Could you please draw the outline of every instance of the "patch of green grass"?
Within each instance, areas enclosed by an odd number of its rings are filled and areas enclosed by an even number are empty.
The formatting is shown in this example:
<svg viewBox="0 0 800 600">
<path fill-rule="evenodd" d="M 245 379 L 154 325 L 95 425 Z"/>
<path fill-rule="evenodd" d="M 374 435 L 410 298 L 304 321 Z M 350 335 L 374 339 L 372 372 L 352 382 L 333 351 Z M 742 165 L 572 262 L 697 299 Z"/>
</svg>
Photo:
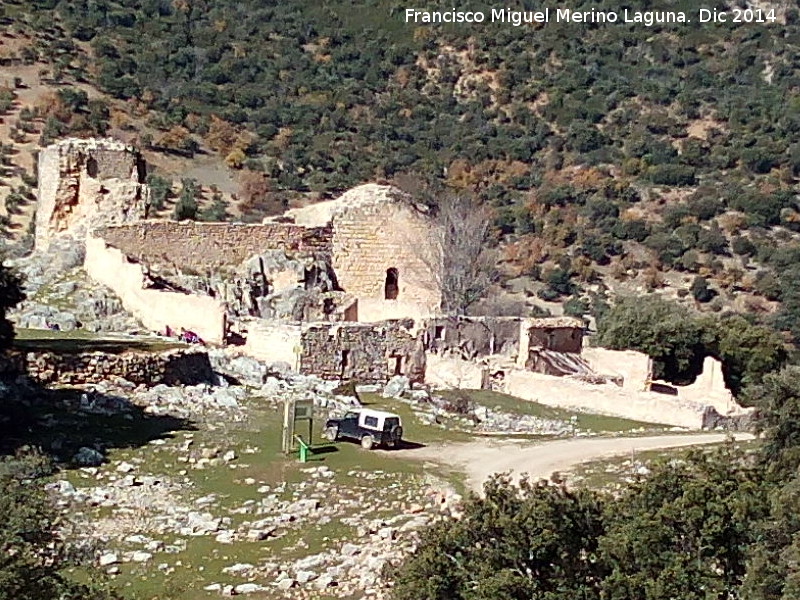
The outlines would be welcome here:
<svg viewBox="0 0 800 600">
<path fill-rule="evenodd" d="M 71 354 L 96 351 L 110 353 L 120 353 L 128 351 L 143 352 L 161 352 L 170 349 L 188 347 L 181 342 L 156 338 L 132 338 L 92 333 L 84 330 L 58 331 L 19 328 L 15 330 L 16 336 L 14 340 L 13 347 L 19 350 L 26 351 L 54 352 L 64 354 Z"/>
<path fill-rule="evenodd" d="M 112 462 L 125 460 L 139 465 L 136 475 L 166 475 L 181 480 L 177 472 L 184 469 L 191 486 L 179 494 L 182 502 L 192 506 L 194 499 L 214 493 L 218 499 L 210 510 L 215 516 L 231 517 L 230 528 L 235 529 L 245 520 L 252 521 L 262 517 L 231 511 L 243 506 L 247 500 L 260 500 L 266 495 L 257 491 L 261 485 L 269 485 L 281 500 L 296 499 L 299 488 L 290 484 L 316 481 L 307 471 L 310 467 L 326 466 L 334 472 L 332 496 L 362 494 L 369 499 L 373 490 L 393 499 L 404 490 L 416 489 L 432 476 L 424 463 L 413 459 L 412 451 L 366 451 L 357 443 L 343 440 L 332 444 L 319 437 L 327 414 L 322 410 L 316 413 L 312 435 L 313 451 L 308 463 L 300 463 L 297 454 L 286 456 L 281 452 L 282 407 L 258 397 L 247 398 L 249 416 L 245 421 L 221 420 L 208 423 L 189 435 L 185 430 L 159 436 L 166 440 L 166 444 L 119 448 L 108 451 Z M 205 591 L 203 587 L 212 583 L 234 584 L 247 582 L 247 578 L 221 572 L 223 568 L 239 563 L 287 562 L 339 546 L 344 540 L 355 540 L 354 528 L 341 520 L 364 510 L 365 506 L 353 504 L 326 523 L 313 522 L 299 528 L 289 527 L 283 536 L 258 542 L 236 541 L 231 544 L 218 543 L 213 536 L 185 536 L 186 549 L 178 553 L 155 552 L 147 564 L 123 564 L 113 583 L 129 600 L 205 600 L 219 597 L 219 592 Z M 400 401 L 371 397 L 366 399 L 369 405 L 400 412 L 413 433 L 413 441 L 439 441 L 437 428 L 417 423 L 408 405 Z M 221 453 L 234 449 L 238 458 L 229 464 L 221 463 L 198 469 L 176 459 L 200 452 L 203 447 L 217 447 Z M 76 469 L 57 476 L 68 478 L 77 488 L 96 484 L 95 479 Z M 282 598 L 277 590 L 251 595 L 252 598 Z M 176 536 L 163 536 L 141 531 L 147 535 L 171 544 Z M 110 517 L 109 509 L 92 510 L 92 517 Z M 163 562 L 175 568 L 175 572 L 167 574 L 156 567 Z M 256 576 L 255 582 L 269 587 L 270 576 Z M 381 518 L 381 509 L 373 507 L 368 518 Z M 189 438 L 194 441 L 187 451 L 180 448 Z M 252 484 L 245 484 L 247 477 L 256 481 Z M 244 452 L 247 448 L 256 449 L 253 453 Z M 322 593 L 311 598 L 326 598 Z M 118 549 L 135 549 L 124 545 Z"/>
<path fill-rule="evenodd" d="M 577 418 L 577 425 L 579 429 L 594 433 L 615 433 L 643 429 L 652 431 L 667 428 L 668 426 L 614 417 L 581 412 L 551 407 L 505 394 L 489 390 L 459 390 L 439 392 L 444 397 L 467 396 L 470 401 L 487 407 L 491 409 L 496 408 L 507 413 L 532 416 L 542 418 L 569 421 L 573 416 Z"/>
</svg>

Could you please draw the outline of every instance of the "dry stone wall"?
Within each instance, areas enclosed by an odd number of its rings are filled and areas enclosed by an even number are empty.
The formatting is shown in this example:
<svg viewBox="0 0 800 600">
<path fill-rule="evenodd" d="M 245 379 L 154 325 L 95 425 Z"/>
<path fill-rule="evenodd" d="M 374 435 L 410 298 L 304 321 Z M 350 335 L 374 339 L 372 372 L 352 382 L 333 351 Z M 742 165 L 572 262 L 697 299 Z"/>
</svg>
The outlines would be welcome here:
<svg viewBox="0 0 800 600">
<path fill-rule="evenodd" d="M 707 398 L 689 398 L 684 394 L 670 395 L 647 391 L 633 391 L 610 383 L 600 384 L 589 384 L 566 377 L 556 377 L 517 369 L 513 369 L 506 372 L 502 391 L 520 398 L 559 408 L 572 409 L 648 422 L 695 429 L 707 427 L 709 414 L 715 414 L 723 421 L 717 420 L 717 425 L 727 420 L 735 423 L 751 414 L 751 409 L 745 409 L 733 403 L 718 407 Z"/>
<path fill-rule="evenodd" d="M 421 338 L 413 335 L 413 321 L 407 320 L 377 324 L 361 324 L 349 323 L 335 324 L 321 323 L 308 326 L 301 333 L 300 371 L 305 374 L 316 375 L 326 379 L 356 380 L 360 382 L 383 382 L 398 374 L 406 375 L 413 380 L 421 380 L 424 376 L 425 356 Z"/>
<path fill-rule="evenodd" d="M 279 321 L 254 320 L 247 323 L 247 330 L 246 343 L 242 349 L 243 353 L 265 362 L 270 363 L 282 362 L 288 364 L 292 371 L 298 371 L 298 358 L 301 352 L 302 345 L 301 338 L 301 325 L 297 323 L 288 323 Z"/>
<path fill-rule="evenodd" d="M 426 348 L 431 352 L 442 354 L 454 354 L 463 358 L 472 359 L 493 355 L 517 356 L 520 346 L 521 318 L 513 317 L 438 317 L 430 320 L 427 325 L 426 335 Z"/>
<path fill-rule="evenodd" d="M 253 256 L 269 250 L 284 250 L 288 256 L 323 258 L 329 260 L 331 251 L 331 231 L 329 227 L 307 228 L 295 224 L 277 223 L 254 225 L 241 224 L 156 221 L 143 221 L 132 225 L 101 228 L 94 234 L 124 254 L 146 264 L 176 265 L 184 271 L 191 270 L 201 274 L 217 268 L 237 266 Z"/>
<path fill-rule="evenodd" d="M 141 155 L 134 148 L 110 139 L 95 140 L 67 139 L 41 150 L 38 163 L 38 177 L 39 183 L 35 241 L 37 249 L 47 249 L 53 235 L 68 233 L 82 239 L 88 229 L 101 226 L 130 223 L 146 218 L 150 200 L 149 188 L 145 183 L 145 164 Z"/>
<path fill-rule="evenodd" d="M 159 353 L 124 352 L 117 354 L 98 352 L 76 353 L 30 352 L 26 353 L 14 352 L 3 358 L 0 373 L 23 373 L 42 384 L 80 385 L 87 384 L 98 384 L 119 378 L 141 385 L 152 386 L 160 384 L 173 385 L 194 385 L 200 383 L 212 383 L 214 377 L 207 353 L 196 349 L 177 349 Z"/>
<path fill-rule="evenodd" d="M 582 325 L 575 327 L 551 327 L 547 326 L 533 327 L 529 328 L 529 347 L 536 347 L 557 352 L 570 353 L 580 353 L 582 349 L 583 330 Z"/>
</svg>

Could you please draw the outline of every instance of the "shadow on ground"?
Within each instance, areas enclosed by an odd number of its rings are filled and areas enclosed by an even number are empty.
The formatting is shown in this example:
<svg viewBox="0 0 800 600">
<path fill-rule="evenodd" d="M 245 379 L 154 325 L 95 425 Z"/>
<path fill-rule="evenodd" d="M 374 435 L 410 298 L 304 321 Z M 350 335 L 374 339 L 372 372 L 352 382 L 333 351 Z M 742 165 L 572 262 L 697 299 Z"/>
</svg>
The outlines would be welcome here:
<svg viewBox="0 0 800 600">
<path fill-rule="evenodd" d="M 186 348 L 186 344 L 177 341 L 161 340 L 117 340 L 54 336 L 14 340 L 13 348 L 26 352 L 36 351 L 43 352 L 53 352 L 61 354 L 75 354 L 85 352 L 98 352 L 118 354 L 128 351 L 145 352 L 155 352 L 178 348 Z"/>
<path fill-rule="evenodd" d="M 399 446 L 398 450 L 415 450 L 425 448 L 426 444 L 406 440 L 402 440 Z"/>
<path fill-rule="evenodd" d="M 192 421 L 171 416 L 151 415 L 122 396 L 94 393 L 90 398 L 80 390 L 67 388 L 49 389 L 31 383 L 10 386 L 8 393 L 0 393 L 0 454 L 12 454 L 22 446 L 37 446 L 61 465 L 71 465 L 76 452 L 82 447 L 92 448 L 104 454 L 111 449 L 139 447 L 159 438 L 171 438 L 176 431 L 193 431 L 197 429 Z"/>
</svg>

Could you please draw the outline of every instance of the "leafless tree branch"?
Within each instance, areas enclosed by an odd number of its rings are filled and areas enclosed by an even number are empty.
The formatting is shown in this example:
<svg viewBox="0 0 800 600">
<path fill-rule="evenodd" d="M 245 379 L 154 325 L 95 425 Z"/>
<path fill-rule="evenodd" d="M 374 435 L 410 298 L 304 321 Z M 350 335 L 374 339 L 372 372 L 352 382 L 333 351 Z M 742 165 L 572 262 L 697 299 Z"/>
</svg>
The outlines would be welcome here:
<svg viewBox="0 0 800 600">
<path fill-rule="evenodd" d="M 497 267 L 498 255 L 494 245 L 491 210 L 474 198 L 459 196 L 446 196 L 438 203 L 431 252 L 426 252 L 424 258 L 442 292 L 443 310 L 449 314 L 464 315 L 473 304 L 486 296 L 490 289 L 499 279 Z"/>
</svg>

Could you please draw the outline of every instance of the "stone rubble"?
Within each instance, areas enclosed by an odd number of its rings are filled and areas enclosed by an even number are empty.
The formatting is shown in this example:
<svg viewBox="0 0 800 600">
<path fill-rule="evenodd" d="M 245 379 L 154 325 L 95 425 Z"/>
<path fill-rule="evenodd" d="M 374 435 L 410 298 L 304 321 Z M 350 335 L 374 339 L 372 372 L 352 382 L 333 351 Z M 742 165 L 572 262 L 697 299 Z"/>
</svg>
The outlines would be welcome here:
<svg viewBox="0 0 800 600">
<path fill-rule="evenodd" d="M 497 407 L 492 408 L 474 403 L 461 411 L 457 409 L 450 400 L 424 389 L 412 389 L 406 377 L 396 376 L 383 389 L 381 393 L 384 397 L 396 398 L 409 404 L 420 421 L 428 425 L 445 427 L 445 420 L 448 427 L 473 433 L 500 435 L 584 436 L 588 434 L 577 429 L 576 416 L 568 420 L 547 418 L 506 412 Z M 357 386 L 358 394 L 377 391 L 375 386 Z"/>
<path fill-rule="evenodd" d="M 125 311 L 119 298 L 108 289 L 90 280 L 81 268 L 85 251 L 81 242 L 66 236 L 53 239 L 48 249 L 44 251 L 38 250 L 28 256 L 8 261 L 13 266 L 23 275 L 27 299 L 9 313 L 9 317 L 19 328 L 47 329 L 51 326 L 57 326 L 62 331 L 85 330 L 91 332 L 145 332 L 141 325 Z"/>
<path fill-rule="evenodd" d="M 185 567 L 175 558 L 198 538 L 206 538 L 217 548 L 238 548 L 237 544 L 273 545 L 291 540 L 286 559 L 282 551 L 266 561 L 248 562 L 233 559 L 204 589 L 225 596 L 260 593 L 307 599 L 320 592 L 335 597 L 387 598 L 389 583 L 384 579 L 385 567 L 395 565 L 416 546 L 419 530 L 438 518 L 460 516 L 461 497 L 440 481 L 430 478 L 421 481 L 378 470 L 338 472 L 325 466 L 299 467 L 299 481 L 271 483 L 249 476 L 238 480 L 257 496 L 231 503 L 218 493 L 200 495 L 188 475 L 190 471 L 245 468 L 258 448 L 226 445 L 227 429 L 245 425 L 254 407 L 279 412 L 286 398 L 312 399 L 322 413 L 338 414 L 359 403 L 358 394 L 385 392 L 408 404 L 420 421 L 472 431 L 561 435 L 576 435 L 575 422 L 508 414 L 497 408 L 472 404 L 466 414 L 455 411 L 452 401 L 395 378 L 387 388 L 355 385 L 350 392 L 315 377 L 294 375 L 282 378 L 269 366 L 250 359 L 228 360 L 220 385 L 143 387 L 119 380 L 85 387 L 85 392 L 70 401 L 76 413 L 129 416 L 138 409 L 147 415 L 177 417 L 196 424 L 200 431 L 182 431 L 173 438 L 152 439 L 150 449 L 173 467 L 162 473 L 134 454 L 109 462 L 101 447 L 82 447 L 75 455 L 80 481 L 58 480 L 47 486 L 69 519 L 66 538 L 95 549 L 96 562 L 112 577 L 135 565 L 169 574 Z M 306 542 L 306 534 L 337 522 L 347 533 L 322 541 Z M 207 435 L 216 432 L 215 443 L 209 443 Z M 357 395 L 337 395 L 337 390 Z M 223 355 L 213 361 L 223 363 Z"/>
<path fill-rule="evenodd" d="M 110 461 L 100 449 L 84 447 L 78 453 L 87 463 L 77 471 L 78 481 L 58 480 L 46 486 L 69 519 L 63 534 L 77 545 L 93 548 L 96 563 L 112 577 L 132 568 L 173 573 L 187 567 L 176 557 L 199 538 L 207 538 L 217 548 L 236 548 L 238 544 L 262 544 L 267 547 L 293 539 L 288 559 L 282 551 L 266 562 L 235 561 L 235 551 L 215 582 L 209 580 L 203 589 L 223 595 L 274 594 L 283 597 L 309 598 L 320 592 L 333 597 L 386 598 L 389 584 L 383 579 L 384 566 L 397 564 L 415 546 L 419 529 L 436 518 L 459 515 L 460 497 L 444 483 L 431 477 L 421 480 L 379 470 L 338 472 L 326 466 L 299 467 L 299 481 L 272 483 L 249 477 L 238 480 L 258 496 L 232 503 L 217 493 L 200 495 L 188 475 L 191 470 L 244 468 L 257 447 L 225 447 L 225 435 L 209 439 L 206 434 L 245 424 L 254 406 L 279 410 L 285 398 L 312 398 L 323 411 L 342 411 L 359 402 L 354 397 L 335 395 L 336 384 L 311 377 L 293 376 L 285 380 L 270 374 L 247 379 L 254 385 L 146 387 L 119 382 L 87 386 L 83 395 L 73 400 L 75 411 L 103 415 L 126 414 L 142 408 L 146 414 L 185 418 L 197 424 L 200 432 L 181 431 L 172 438 L 152 439 L 149 451 L 174 466 L 168 473 L 133 453 Z M 305 534 L 337 522 L 345 532 L 339 537 L 308 543 Z M 233 368 L 260 372 L 262 366 L 242 360 Z"/>
<path fill-rule="evenodd" d="M 324 590 L 335 597 L 349 597 L 356 593 L 366 593 L 368 597 L 382 598 L 387 588 L 381 574 L 386 565 L 395 564 L 408 552 L 413 551 L 419 529 L 441 515 L 457 515 L 460 497 L 445 487 L 423 484 L 424 505 L 411 503 L 421 495 L 413 486 L 397 487 L 394 475 L 380 472 L 348 472 L 345 476 L 378 486 L 351 484 L 340 486 L 336 482 L 340 476 L 324 466 L 302 469 L 306 481 L 297 484 L 260 487 L 261 500 L 226 509 L 215 496 L 199 498 L 193 503 L 204 507 L 198 511 L 179 501 L 189 488 L 166 478 L 127 475 L 112 481 L 118 471 L 117 463 L 105 469 L 86 469 L 84 475 L 98 485 L 76 488 L 63 480 L 47 486 L 71 517 L 70 539 L 88 536 L 98 543 L 97 564 L 112 575 L 119 572 L 118 565 L 160 562 L 158 568 L 170 573 L 181 565 L 167 556 L 183 551 L 193 537 L 209 537 L 222 544 L 244 541 L 268 544 L 290 532 L 306 532 L 337 519 L 355 532 L 345 540 L 331 541 L 325 549 L 298 559 L 257 564 L 233 562 L 221 571 L 229 580 L 206 585 L 204 590 L 237 595 L 275 589 L 284 592 L 294 590 L 302 597 L 306 590 Z M 87 516 L 92 507 L 112 510 L 114 516 L 103 523 Z M 236 525 L 234 513 L 246 516 Z M 316 482 L 309 491 L 308 481 Z M 288 492 L 290 499 L 280 499 Z M 377 513 L 394 515 L 377 517 Z"/>
</svg>

